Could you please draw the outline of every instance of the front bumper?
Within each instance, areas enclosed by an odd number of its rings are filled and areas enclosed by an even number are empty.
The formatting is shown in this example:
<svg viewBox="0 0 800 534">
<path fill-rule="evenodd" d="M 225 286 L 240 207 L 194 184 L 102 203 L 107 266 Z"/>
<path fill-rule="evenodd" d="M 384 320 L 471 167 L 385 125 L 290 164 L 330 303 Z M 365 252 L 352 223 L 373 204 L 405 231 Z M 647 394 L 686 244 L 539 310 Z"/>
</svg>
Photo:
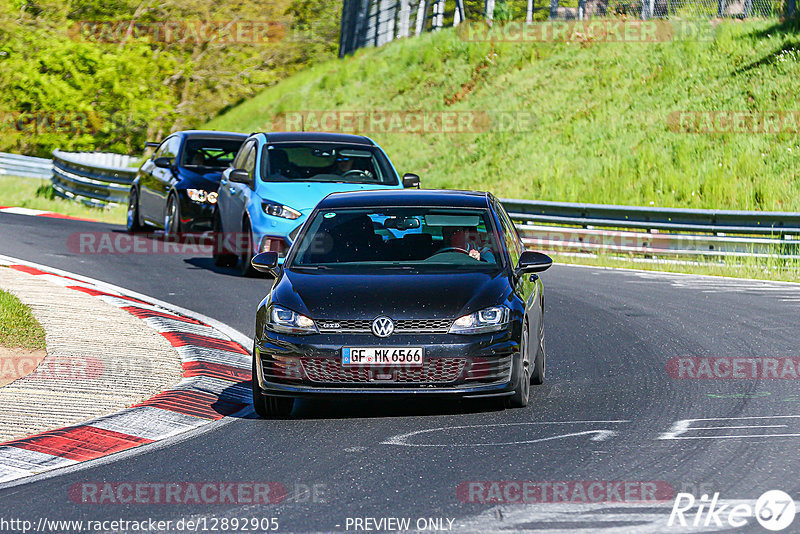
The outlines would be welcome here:
<svg viewBox="0 0 800 534">
<path fill-rule="evenodd" d="M 501 332 L 472 336 L 446 334 L 424 335 L 396 335 L 386 339 L 377 338 L 369 334 L 317 334 L 309 336 L 290 336 L 266 331 L 255 347 L 256 380 L 262 393 L 267 395 L 295 397 L 408 396 L 430 395 L 465 398 L 506 396 L 512 394 L 518 380 L 516 364 L 519 347 L 511 332 Z M 344 366 L 340 363 L 343 346 L 352 347 L 423 347 L 423 367 L 391 366 Z"/>
<path fill-rule="evenodd" d="M 198 233 L 212 230 L 215 205 L 204 202 L 203 203 L 192 201 L 186 192 L 182 192 L 181 197 L 181 208 L 180 213 L 181 221 L 181 225 L 185 233 Z"/>
</svg>

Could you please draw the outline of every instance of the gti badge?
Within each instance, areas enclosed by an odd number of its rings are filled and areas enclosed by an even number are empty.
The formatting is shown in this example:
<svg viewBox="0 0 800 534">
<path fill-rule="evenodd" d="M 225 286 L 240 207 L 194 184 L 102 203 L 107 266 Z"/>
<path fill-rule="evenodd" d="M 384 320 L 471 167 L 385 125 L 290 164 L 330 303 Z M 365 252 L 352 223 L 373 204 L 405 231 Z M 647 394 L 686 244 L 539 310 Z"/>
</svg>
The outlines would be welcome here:
<svg viewBox="0 0 800 534">
<path fill-rule="evenodd" d="M 388 337 L 393 334 L 394 328 L 394 322 L 388 317 L 382 316 L 374 319 L 372 323 L 372 331 L 375 336 L 383 338 Z"/>
</svg>

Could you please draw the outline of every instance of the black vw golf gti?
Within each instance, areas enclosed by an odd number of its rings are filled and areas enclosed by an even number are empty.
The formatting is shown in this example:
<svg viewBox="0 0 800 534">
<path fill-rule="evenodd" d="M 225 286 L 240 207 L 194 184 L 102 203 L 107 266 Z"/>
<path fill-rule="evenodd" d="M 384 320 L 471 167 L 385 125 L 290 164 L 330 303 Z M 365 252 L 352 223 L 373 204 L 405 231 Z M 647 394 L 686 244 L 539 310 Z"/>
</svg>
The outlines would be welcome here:
<svg viewBox="0 0 800 534">
<path fill-rule="evenodd" d="M 531 384 L 541 384 L 545 376 L 544 309 L 543 286 L 537 274 L 553 263 L 546 255 L 526 250 L 504 207 L 489 193 L 419 190 L 337 192 L 324 198 L 312 212 L 280 267 L 276 252 L 264 252 L 253 258 L 253 267 L 276 278 L 273 286 L 257 311 L 253 366 L 253 398 L 256 411 L 262 417 L 288 416 L 297 397 L 364 395 L 439 395 L 504 398 L 508 407 L 526 407 Z"/>
</svg>

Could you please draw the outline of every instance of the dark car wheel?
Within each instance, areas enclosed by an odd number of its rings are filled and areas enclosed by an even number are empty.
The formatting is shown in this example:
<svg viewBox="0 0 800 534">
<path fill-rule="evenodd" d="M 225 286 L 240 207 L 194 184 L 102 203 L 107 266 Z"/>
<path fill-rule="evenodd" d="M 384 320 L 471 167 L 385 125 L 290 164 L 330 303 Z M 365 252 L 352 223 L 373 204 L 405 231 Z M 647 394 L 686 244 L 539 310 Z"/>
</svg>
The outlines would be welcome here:
<svg viewBox="0 0 800 534">
<path fill-rule="evenodd" d="M 139 209 L 138 190 L 134 188 L 130 190 L 127 214 L 127 221 L 126 225 L 128 233 L 132 233 L 141 231 L 145 228 L 141 223 Z"/>
<path fill-rule="evenodd" d="M 242 276 L 248 277 L 252 277 L 256 276 L 258 272 L 252 266 L 251 261 L 254 255 L 253 250 L 253 233 L 249 221 L 245 220 L 243 226 L 243 230 L 246 234 L 246 241 L 239 257 L 239 271 Z"/>
<path fill-rule="evenodd" d="M 164 231 L 165 235 L 170 236 L 179 234 L 181 230 L 180 211 L 180 205 L 175 195 L 171 194 L 168 199 L 165 213 L 164 224 Z"/>
<path fill-rule="evenodd" d="M 237 264 L 238 258 L 235 254 L 230 252 L 226 245 L 222 229 L 221 218 L 218 211 L 215 210 L 213 222 L 213 246 L 212 255 L 215 266 L 220 267 L 233 267 Z"/>
<path fill-rule="evenodd" d="M 533 369 L 531 376 L 531 383 L 535 385 L 542 385 L 545 379 L 546 361 L 546 350 L 544 330 L 544 318 L 542 317 L 540 325 L 537 347 L 537 352 L 534 360 Z"/>
<path fill-rule="evenodd" d="M 506 398 L 506 406 L 512 408 L 519 408 L 528 406 L 530 392 L 531 374 L 531 368 L 529 358 L 529 343 L 528 326 L 527 321 L 523 324 L 520 347 L 520 378 L 517 387 L 512 396 Z"/>
<path fill-rule="evenodd" d="M 294 406 L 294 398 L 267 396 L 262 394 L 257 384 L 257 375 L 255 357 L 255 349 L 252 368 L 252 393 L 254 410 L 259 417 L 264 418 L 281 418 L 289 416 Z"/>
</svg>

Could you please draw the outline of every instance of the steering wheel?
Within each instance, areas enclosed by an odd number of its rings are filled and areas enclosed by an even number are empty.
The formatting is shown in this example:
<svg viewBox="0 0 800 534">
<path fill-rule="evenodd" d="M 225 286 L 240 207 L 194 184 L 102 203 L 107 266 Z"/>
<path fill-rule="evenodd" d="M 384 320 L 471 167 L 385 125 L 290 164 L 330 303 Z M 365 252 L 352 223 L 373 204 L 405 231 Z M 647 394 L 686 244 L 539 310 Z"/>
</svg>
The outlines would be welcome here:
<svg viewBox="0 0 800 534">
<path fill-rule="evenodd" d="M 469 255 L 469 251 L 465 249 L 460 247 L 450 246 L 451 247 L 446 247 L 437 251 L 436 254 L 438 254 L 448 252 L 458 252 Z"/>
<path fill-rule="evenodd" d="M 371 176 L 369 172 L 358 169 L 351 169 L 343 174 L 342 177 L 347 177 L 350 175 L 356 175 L 365 176 L 369 178 L 373 177 Z"/>
</svg>

